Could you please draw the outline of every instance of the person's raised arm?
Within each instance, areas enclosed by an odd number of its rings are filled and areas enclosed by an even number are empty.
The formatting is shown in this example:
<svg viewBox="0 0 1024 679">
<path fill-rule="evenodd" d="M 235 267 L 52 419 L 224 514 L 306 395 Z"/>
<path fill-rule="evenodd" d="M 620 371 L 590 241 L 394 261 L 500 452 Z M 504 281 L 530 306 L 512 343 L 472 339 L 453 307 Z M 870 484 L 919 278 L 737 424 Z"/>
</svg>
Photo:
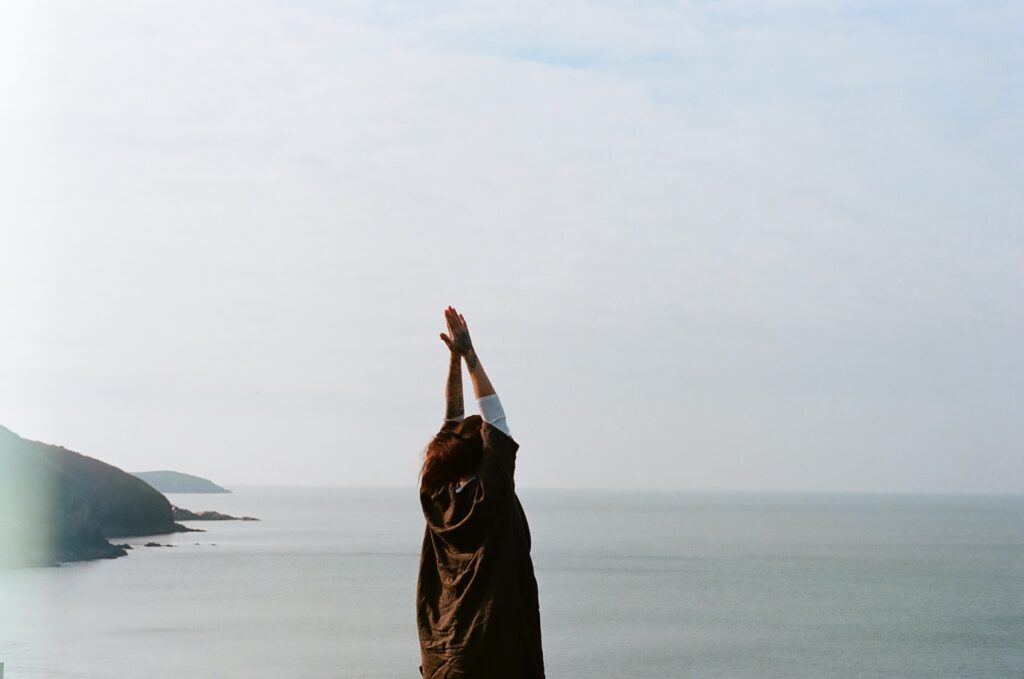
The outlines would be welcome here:
<svg viewBox="0 0 1024 679">
<path fill-rule="evenodd" d="M 449 308 L 451 315 L 447 317 L 452 335 L 454 350 L 458 352 L 466 361 L 474 391 L 484 420 L 507 435 L 510 433 L 502 405 L 491 382 L 488 377 L 473 346 L 465 319 L 453 309 Z"/>
<path fill-rule="evenodd" d="M 449 307 L 451 314 L 449 318 L 449 326 L 451 331 L 455 349 L 466 361 L 476 398 L 480 399 L 496 393 L 474 349 L 465 319 L 453 309 Z"/>
<path fill-rule="evenodd" d="M 464 413 L 464 404 L 462 380 L 461 354 L 457 351 L 453 339 L 448 335 L 442 332 L 440 336 L 450 350 L 450 361 L 445 393 L 446 397 L 445 421 L 459 421 L 463 419 Z M 453 307 L 448 307 L 445 312 L 445 318 L 450 332 L 454 336 L 452 317 L 455 313 Z"/>
</svg>

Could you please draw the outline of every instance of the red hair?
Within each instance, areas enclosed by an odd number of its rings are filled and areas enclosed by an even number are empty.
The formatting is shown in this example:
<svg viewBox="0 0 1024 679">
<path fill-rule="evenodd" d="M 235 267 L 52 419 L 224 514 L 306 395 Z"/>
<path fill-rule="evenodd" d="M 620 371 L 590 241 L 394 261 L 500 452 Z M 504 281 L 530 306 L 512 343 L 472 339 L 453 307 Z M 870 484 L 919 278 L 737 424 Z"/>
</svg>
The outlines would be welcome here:
<svg viewBox="0 0 1024 679">
<path fill-rule="evenodd" d="M 482 418 L 478 415 L 472 415 L 462 420 L 453 427 L 444 429 L 437 434 L 426 447 L 423 465 L 420 474 L 420 492 L 431 492 L 448 482 L 471 473 L 478 466 L 482 453 L 482 443 L 481 430 Z"/>
</svg>

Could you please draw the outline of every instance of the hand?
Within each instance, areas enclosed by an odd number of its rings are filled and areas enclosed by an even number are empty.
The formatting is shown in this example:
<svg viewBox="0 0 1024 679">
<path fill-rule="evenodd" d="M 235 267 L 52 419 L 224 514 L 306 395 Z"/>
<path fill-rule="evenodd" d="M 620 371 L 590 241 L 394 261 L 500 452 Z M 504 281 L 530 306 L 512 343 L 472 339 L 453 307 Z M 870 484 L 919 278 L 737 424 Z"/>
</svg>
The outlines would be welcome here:
<svg viewBox="0 0 1024 679">
<path fill-rule="evenodd" d="M 448 328 L 449 334 L 441 333 L 440 336 L 453 354 L 465 356 L 473 352 L 472 344 L 466 322 L 463 316 L 456 311 L 453 307 L 449 306 L 445 311 L 445 318 Z"/>
</svg>

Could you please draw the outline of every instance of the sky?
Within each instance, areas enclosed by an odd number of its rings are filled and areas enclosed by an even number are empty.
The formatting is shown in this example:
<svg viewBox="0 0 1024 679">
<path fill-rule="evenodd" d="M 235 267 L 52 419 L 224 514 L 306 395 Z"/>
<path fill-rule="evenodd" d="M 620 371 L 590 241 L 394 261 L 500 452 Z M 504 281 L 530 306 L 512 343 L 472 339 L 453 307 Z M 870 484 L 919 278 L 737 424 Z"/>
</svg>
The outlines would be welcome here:
<svg viewBox="0 0 1024 679">
<path fill-rule="evenodd" d="M 230 484 L 415 485 L 422 451 L 443 417 L 447 350 L 440 340 L 445 305 L 462 310 L 519 443 L 518 487 L 855 492 L 1024 493 L 1024 42 L 1024 6 L 1017 2 L 478 2 L 33 2 L 5 2 L 0 25 L 0 423 L 28 438 L 66 446 L 132 471 L 173 468 Z"/>
</svg>

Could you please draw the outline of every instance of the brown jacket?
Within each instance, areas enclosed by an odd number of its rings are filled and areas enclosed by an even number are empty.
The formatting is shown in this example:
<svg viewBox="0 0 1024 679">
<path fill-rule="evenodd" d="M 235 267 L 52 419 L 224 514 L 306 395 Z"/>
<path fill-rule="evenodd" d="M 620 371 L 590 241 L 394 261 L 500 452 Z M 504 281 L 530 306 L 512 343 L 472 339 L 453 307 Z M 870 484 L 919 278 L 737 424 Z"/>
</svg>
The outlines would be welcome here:
<svg viewBox="0 0 1024 679">
<path fill-rule="evenodd" d="M 457 480 L 430 493 L 421 493 L 421 505 L 427 523 L 422 547 L 417 588 L 417 618 L 421 650 L 421 674 L 429 679 L 535 679 L 544 677 L 537 584 L 530 555 L 531 541 L 528 523 L 514 489 L 514 471 L 518 442 L 489 424 L 482 423 L 483 454 L 474 479 L 457 494 Z"/>
</svg>

